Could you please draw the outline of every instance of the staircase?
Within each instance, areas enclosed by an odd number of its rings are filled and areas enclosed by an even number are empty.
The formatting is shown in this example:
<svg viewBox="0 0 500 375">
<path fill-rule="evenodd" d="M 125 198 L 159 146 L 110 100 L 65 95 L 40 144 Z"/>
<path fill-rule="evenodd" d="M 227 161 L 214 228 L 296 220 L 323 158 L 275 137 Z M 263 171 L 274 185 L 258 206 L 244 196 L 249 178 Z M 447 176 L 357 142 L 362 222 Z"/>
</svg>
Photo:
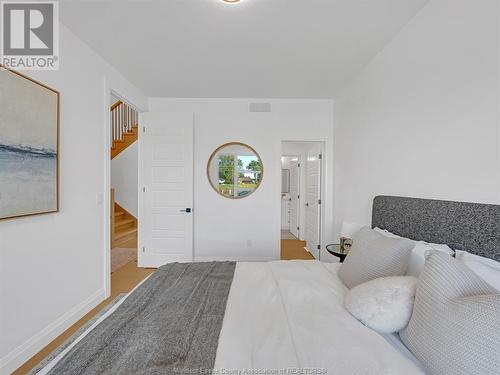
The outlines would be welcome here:
<svg viewBox="0 0 500 375">
<path fill-rule="evenodd" d="M 111 152 L 111 160 L 132 144 L 138 139 L 138 112 L 128 104 L 121 101 L 118 101 L 111 106 L 111 137 L 112 141 Z"/>
<path fill-rule="evenodd" d="M 131 106 L 121 101 L 118 101 L 110 107 L 111 119 L 111 137 L 112 141 L 111 150 L 111 160 L 131 145 L 138 139 L 138 112 Z M 125 247 L 129 248 L 133 247 L 137 247 L 137 219 L 117 203 L 115 201 L 115 190 L 111 189 L 111 247 Z"/>
<path fill-rule="evenodd" d="M 119 247 L 137 247 L 137 219 L 115 202 L 114 197 L 115 193 L 113 188 L 111 194 L 111 236 L 112 248 Z"/>
</svg>

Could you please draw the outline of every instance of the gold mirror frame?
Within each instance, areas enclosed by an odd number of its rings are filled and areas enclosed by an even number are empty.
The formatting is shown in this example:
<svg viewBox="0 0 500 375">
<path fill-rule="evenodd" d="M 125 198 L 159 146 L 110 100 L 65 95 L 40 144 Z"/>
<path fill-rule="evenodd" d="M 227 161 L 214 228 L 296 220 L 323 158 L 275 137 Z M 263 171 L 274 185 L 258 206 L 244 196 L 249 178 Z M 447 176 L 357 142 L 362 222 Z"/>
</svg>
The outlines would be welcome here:
<svg viewBox="0 0 500 375">
<path fill-rule="evenodd" d="M 242 199 L 250 196 L 256 192 L 261 184 L 264 177 L 264 165 L 262 159 L 255 149 L 247 144 L 240 142 L 229 142 L 220 146 L 213 151 L 207 163 L 206 172 L 208 181 L 210 185 L 216 193 L 225 198 L 232 199 Z M 210 177 L 210 167 L 214 157 L 216 156 L 219 151 L 228 146 L 241 146 L 247 148 L 254 153 L 260 162 L 262 167 L 261 173 L 261 177 L 259 181 L 252 192 L 246 195 L 242 196 L 237 196 L 239 197 L 225 195 L 220 192 L 216 186 L 214 186 Z"/>
</svg>

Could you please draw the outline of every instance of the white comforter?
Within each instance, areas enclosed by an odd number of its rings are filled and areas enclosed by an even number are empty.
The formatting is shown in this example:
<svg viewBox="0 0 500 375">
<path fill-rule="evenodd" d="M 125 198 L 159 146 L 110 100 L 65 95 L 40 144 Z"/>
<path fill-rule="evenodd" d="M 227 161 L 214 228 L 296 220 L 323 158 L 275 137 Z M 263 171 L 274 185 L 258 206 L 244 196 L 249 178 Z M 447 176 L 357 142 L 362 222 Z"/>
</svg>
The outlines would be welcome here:
<svg viewBox="0 0 500 375">
<path fill-rule="evenodd" d="M 423 374 L 419 367 L 379 334 L 363 325 L 350 315 L 342 305 L 347 289 L 337 275 L 338 264 L 325 264 L 314 261 L 279 261 L 266 263 L 238 263 L 231 288 L 219 341 L 215 366 L 222 374 L 234 369 L 257 369 L 266 370 L 277 369 L 304 370 L 298 373 L 357 374 Z"/>
<path fill-rule="evenodd" d="M 277 261 L 266 263 L 238 263 L 231 288 L 219 340 L 215 366 L 219 374 L 357 374 L 411 375 L 423 373 L 417 364 L 409 359 L 393 337 L 387 339 L 361 324 L 344 309 L 343 302 L 347 289 L 337 276 L 338 264 L 326 264 L 314 261 Z M 105 314 L 61 353 L 43 368 L 38 374 L 46 374 L 66 353 L 102 321 L 116 310 L 125 297 Z"/>
</svg>

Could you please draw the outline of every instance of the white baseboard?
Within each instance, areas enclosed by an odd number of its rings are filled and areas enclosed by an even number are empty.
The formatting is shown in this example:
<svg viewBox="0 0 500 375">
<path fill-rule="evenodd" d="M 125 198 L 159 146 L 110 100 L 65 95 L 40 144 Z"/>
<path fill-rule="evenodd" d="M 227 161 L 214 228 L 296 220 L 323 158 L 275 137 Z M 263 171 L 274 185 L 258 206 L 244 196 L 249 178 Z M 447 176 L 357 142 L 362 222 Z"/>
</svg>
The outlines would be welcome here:
<svg viewBox="0 0 500 375">
<path fill-rule="evenodd" d="M 219 261 L 226 261 L 247 262 L 265 262 L 279 260 L 279 258 L 267 257 L 196 257 L 195 255 L 194 261 L 198 262 Z"/>
<path fill-rule="evenodd" d="M 43 329 L 38 333 L 0 359 L 0 375 L 6 375 L 10 374 L 42 349 L 53 340 L 95 307 L 105 299 L 105 291 L 102 289 L 96 292 Z"/>
</svg>

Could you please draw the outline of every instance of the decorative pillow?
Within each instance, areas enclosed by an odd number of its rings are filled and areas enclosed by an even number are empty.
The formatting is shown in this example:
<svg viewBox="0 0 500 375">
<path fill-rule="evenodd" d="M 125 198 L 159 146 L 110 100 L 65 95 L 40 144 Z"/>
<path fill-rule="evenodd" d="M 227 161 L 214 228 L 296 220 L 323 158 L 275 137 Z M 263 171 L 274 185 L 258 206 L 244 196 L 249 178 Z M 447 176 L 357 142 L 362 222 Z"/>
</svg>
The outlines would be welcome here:
<svg viewBox="0 0 500 375">
<path fill-rule="evenodd" d="M 500 263 L 492 259 L 487 258 L 473 254 L 468 252 L 457 250 L 456 253 L 456 258 L 463 263 L 469 268 L 477 275 L 498 291 L 500 291 Z"/>
<path fill-rule="evenodd" d="M 426 253 L 433 251 L 441 251 L 451 256 L 455 253 L 450 247 L 444 244 L 439 244 L 429 243 L 422 241 L 416 241 L 410 240 L 414 242 L 415 246 L 412 251 L 408 264 L 406 275 L 413 276 L 418 278 L 424 266 Z M 381 234 L 390 238 L 405 238 L 394 234 L 386 230 L 383 230 L 379 228 L 375 228 L 374 230 Z"/>
<path fill-rule="evenodd" d="M 347 287 L 351 288 L 368 281 L 381 277 L 396 276 L 400 276 L 404 275 L 407 268 L 408 260 L 414 245 L 412 241 L 406 239 L 388 238 L 367 227 L 364 227 L 354 235 L 352 247 L 344 262 L 338 271 L 338 275 Z"/>
<path fill-rule="evenodd" d="M 391 333 L 396 332 L 404 328 L 408 323 L 412 313 L 416 287 L 418 278 L 407 276 L 400 276 L 398 277 L 389 277 L 379 278 L 359 285 L 351 289 L 346 295 L 344 303 L 347 310 L 365 325 L 381 333 Z"/>
<path fill-rule="evenodd" d="M 500 294 L 458 260 L 440 252 L 435 252 L 428 256 L 417 286 L 413 314 L 407 327 L 400 331 L 401 340 L 431 374 L 477 375 L 497 374 L 500 367 L 500 356 L 498 352 L 500 345 Z"/>
</svg>

